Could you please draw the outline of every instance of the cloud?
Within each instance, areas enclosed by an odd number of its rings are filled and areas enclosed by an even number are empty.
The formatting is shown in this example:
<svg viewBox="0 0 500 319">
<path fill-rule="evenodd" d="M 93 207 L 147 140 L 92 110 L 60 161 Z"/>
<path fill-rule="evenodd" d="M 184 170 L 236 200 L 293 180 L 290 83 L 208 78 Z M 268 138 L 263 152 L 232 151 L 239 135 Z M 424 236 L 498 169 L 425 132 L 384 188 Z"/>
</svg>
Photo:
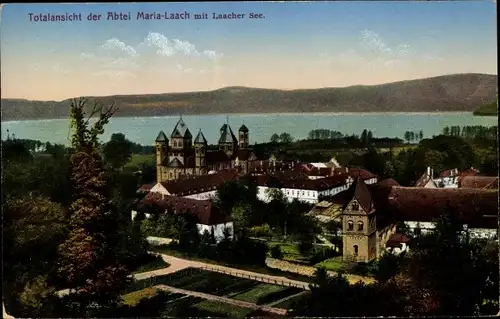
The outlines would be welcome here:
<svg viewBox="0 0 500 319">
<path fill-rule="evenodd" d="M 207 56 L 209 59 L 214 60 L 218 60 L 223 58 L 223 54 L 221 53 L 216 53 L 215 51 L 211 50 L 206 50 L 202 52 L 204 53 L 203 54 Z"/>
<path fill-rule="evenodd" d="M 361 68 L 364 66 L 377 66 L 392 67 L 401 66 L 417 60 L 434 60 L 438 58 L 431 54 L 419 54 L 414 47 L 407 43 L 402 43 L 392 46 L 387 43 L 378 33 L 370 30 L 361 30 L 359 41 L 354 47 L 333 56 L 323 53 L 319 55 L 322 62 L 328 64 L 335 64 L 336 66 Z"/>
<path fill-rule="evenodd" d="M 163 75 L 165 71 L 179 73 L 193 73 L 193 67 L 204 70 L 211 65 L 198 65 L 200 63 L 219 60 L 223 58 L 223 54 L 212 49 L 199 49 L 192 43 L 188 41 L 175 38 L 169 39 L 163 34 L 156 32 L 149 32 L 140 43 L 136 45 L 132 45 L 114 37 L 107 40 L 94 51 L 81 53 L 79 57 L 81 59 L 95 64 L 99 69 L 120 70 L 127 72 L 136 72 L 142 69 L 145 70 L 149 69 Z M 178 60 L 186 57 L 191 59 L 182 64 Z M 190 67 L 184 66 L 185 63 L 191 63 Z M 157 59 L 152 59 L 155 55 Z"/>
<path fill-rule="evenodd" d="M 101 44 L 101 48 L 107 51 L 120 51 L 125 53 L 131 56 L 137 56 L 137 53 L 135 49 L 116 38 L 112 38 L 108 40 L 102 45 Z"/>
</svg>

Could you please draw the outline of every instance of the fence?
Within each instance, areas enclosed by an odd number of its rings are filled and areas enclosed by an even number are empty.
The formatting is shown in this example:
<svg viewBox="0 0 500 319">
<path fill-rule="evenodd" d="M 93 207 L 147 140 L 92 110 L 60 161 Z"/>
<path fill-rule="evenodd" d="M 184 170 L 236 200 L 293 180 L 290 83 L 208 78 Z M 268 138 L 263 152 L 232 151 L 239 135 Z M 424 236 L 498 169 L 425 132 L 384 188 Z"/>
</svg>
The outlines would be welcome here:
<svg viewBox="0 0 500 319">
<path fill-rule="evenodd" d="M 236 277 L 245 278 L 266 283 L 277 285 L 289 287 L 293 287 L 303 289 L 308 289 L 308 284 L 303 284 L 303 285 L 291 283 L 290 281 L 271 279 L 263 276 L 251 275 L 239 272 L 234 272 L 225 270 L 218 268 L 206 266 L 203 266 L 199 269 L 215 272 L 221 273 L 232 276 Z"/>
</svg>

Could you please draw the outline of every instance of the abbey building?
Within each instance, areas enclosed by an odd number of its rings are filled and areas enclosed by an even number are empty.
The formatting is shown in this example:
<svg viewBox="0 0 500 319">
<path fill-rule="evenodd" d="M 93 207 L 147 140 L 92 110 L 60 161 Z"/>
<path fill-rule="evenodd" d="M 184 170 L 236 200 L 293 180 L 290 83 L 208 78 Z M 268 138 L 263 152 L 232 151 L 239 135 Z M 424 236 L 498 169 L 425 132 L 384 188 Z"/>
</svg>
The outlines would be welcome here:
<svg viewBox="0 0 500 319">
<path fill-rule="evenodd" d="M 173 129 L 169 140 L 164 132 L 160 131 L 155 141 L 156 151 L 157 181 L 159 183 L 166 181 L 195 176 L 203 175 L 222 170 L 232 168 L 236 168 L 245 173 L 247 172 L 251 163 L 257 159 L 249 147 L 249 129 L 243 124 L 238 130 L 238 138 L 234 133 L 228 123 L 224 124 L 220 129 L 220 136 L 217 150 L 208 150 L 208 142 L 200 129 L 194 137 L 181 117 Z"/>
</svg>

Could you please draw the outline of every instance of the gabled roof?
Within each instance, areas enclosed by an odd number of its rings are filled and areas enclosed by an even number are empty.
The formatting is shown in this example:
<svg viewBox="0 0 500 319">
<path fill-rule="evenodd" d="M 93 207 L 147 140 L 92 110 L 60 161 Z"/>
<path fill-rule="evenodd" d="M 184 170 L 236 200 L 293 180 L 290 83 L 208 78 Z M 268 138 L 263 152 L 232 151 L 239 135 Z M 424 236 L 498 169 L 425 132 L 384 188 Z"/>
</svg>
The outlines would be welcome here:
<svg viewBox="0 0 500 319">
<path fill-rule="evenodd" d="M 168 139 L 163 131 L 160 131 L 156 139 L 155 138 L 155 142 L 168 142 Z"/>
<path fill-rule="evenodd" d="M 180 161 L 178 158 L 174 158 L 173 160 L 169 162 L 167 166 L 169 167 L 176 168 L 181 168 L 185 166 Z"/>
<path fill-rule="evenodd" d="M 231 128 L 228 124 L 225 124 L 221 127 L 220 132 L 221 134 L 219 140 L 219 144 L 226 143 L 237 143 L 237 139 L 233 132 Z"/>
<path fill-rule="evenodd" d="M 366 213 L 370 213 L 372 209 L 372 195 L 368 187 L 365 183 L 362 178 L 358 176 L 356 178 L 348 191 L 352 194 L 352 198 L 357 200 L 360 205 Z"/>
<path fill-rule="evenodd" d="M 194 141 L 195 144 L 207 144 L 207 141 L 202 132 L 201 129 L 200 129 Z"/>
<path fill-rule="evenodd" d="M 180 214 L 191 213 L 197 216 L 200 224 L 209 225 L 214 225 L 228 222 L 231 220 L 229 216 L 221 211 L 218 207 L 215 206 L 211 200 L 199 200 L 182 197 L 168 196 L 164 196 L 160 194 L 150 193 L 139 202 L 139 206 L 146 205 L 150 205 L 154 204 L 159 206 L 164 209 L 171 210 L 166 213 Z"/>
<path fill-rule="evenodd" d="M 187 196 L 193 194 L 197 194 L 215 190 L 219 186 L 226 182 L 237 179 L 238 175 L 236 170 L 225 170 L 223 171 L 218 171 L 217 173 L 213 174 L 194 176 L 190 178 L 166 181 L 167 182 L 161 182 L 161 184 L 170 194 L 178 196 Z"/>
<path fill-rule="evenodd" d="M 498 187 L 498 177 L 494 176 L 465 176 L 460 179 L 460 187 L 463 188 L 478 188 L 493 189 L 497 189 Z"/>
<path fill-rule="evenodd" d="M 424 173 L 417 181 L 415 184 L 415 187 L 425 187 L 429 181 L 431 181 L 433 185 L 437 188 L 438 187 L 434 181 L 432 179 L 427 173 Z"/>
<path fill-rule="evenodd" d="M 187 126 L 182 119 L 183 118 L 180 118 L 173 130 L 171 136 L 171 138 L 185 138 L 187 139 L 192 138 L 192 135 L 189 130 Z"/>
<path fill-rule="evenodd" d="M 238 131 L 243 132 L 249 132 L 249 129 L 243 124 L 239 129 Z"/>
</svg>

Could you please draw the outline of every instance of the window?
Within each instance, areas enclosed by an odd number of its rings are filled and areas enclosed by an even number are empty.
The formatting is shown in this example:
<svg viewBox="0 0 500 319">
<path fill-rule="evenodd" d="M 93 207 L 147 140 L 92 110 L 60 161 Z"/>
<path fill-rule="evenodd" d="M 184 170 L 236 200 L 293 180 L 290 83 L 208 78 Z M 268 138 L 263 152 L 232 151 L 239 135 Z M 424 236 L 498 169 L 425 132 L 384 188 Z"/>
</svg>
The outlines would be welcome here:
<svg viewBox="0 0 500 319">
<path fill-rule="evenodd" d="M 358 231 L 363 231 L 363 225 L 364 227 L 363 222 L 359 221 L 358 224 Z"/>
<path fill-rule="evenodd" d="M 353 247 L 355 256 L 358 256 L 358 245 L 354 245 Z"/>
<path fill-rule="evenodd" d="M 355 201 L 352 205 L 352 210 L 355 211 L 359 211 L 359 204 L 356 202 Z"/>
<path fill-rule="evenodd" d="M 354 223 L 352 221 L 348 221 L 348 230 L 351 231 L 354 229 Z"/>
</svg>

